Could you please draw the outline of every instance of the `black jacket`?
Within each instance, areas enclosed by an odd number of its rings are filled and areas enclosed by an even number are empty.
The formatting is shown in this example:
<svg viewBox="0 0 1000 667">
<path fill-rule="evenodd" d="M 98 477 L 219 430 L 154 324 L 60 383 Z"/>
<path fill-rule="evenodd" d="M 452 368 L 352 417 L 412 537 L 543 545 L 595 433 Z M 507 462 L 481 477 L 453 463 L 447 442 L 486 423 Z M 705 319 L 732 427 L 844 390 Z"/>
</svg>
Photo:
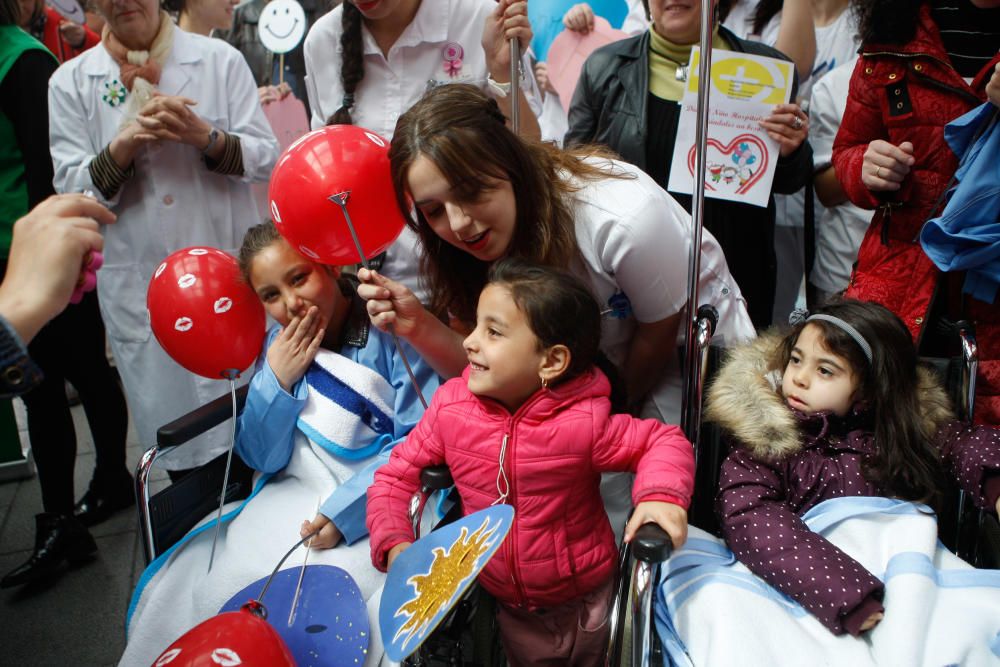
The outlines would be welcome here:
<svg viewBox="0 0 1000 667">
<path fill-rule="evenodd" d="M 594 143 L 606 145 L 627 161 L 647 171 L 647 141 L 649 86 L 649 31 L 640 35 L 604 46 L 591 54 L 585 63 L 569 109 L 569 130 L 564 140 L 567 146 Z M 717 238 L 725 254 L 731 271 L 747 300 L 751 318 L 759 329 L 770 324 L 775 280 L 775 263 L 773 247 L 774 210 L 773 199 L 766 209 L 728 201 L 706 200 L 705 225 Z M 812 170 L 812 150 L 807 141 L 793 154 L 778 160 L 771 193 L 789 194 L 797 191 L 807 183 Z M 718 32 L 731 50 L 789 60 L 784 54 L 763 44 L 740 39 L 721 25 Z M 690 211 L 690 196 L 675 195 L 676 199 Z M 797 94 L 797 78 L 793 81 L 792 100 Z"/>
</svg>

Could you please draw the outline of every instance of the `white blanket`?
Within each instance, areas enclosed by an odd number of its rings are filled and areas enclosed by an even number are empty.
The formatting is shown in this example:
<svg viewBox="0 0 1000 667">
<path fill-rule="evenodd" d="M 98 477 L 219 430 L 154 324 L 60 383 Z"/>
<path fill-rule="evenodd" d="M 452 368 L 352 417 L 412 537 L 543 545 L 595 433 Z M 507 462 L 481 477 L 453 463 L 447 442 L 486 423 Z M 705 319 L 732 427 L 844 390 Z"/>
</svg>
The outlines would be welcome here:
<svg viewBox="0 0 1000 667">
<path fill-rule="evenodd" d="M 976 570 L 938 544 L 936 519 L 925 506 L 882 498 L 838 498 L 819 504 L 802 517 L 807 524 L 856 559 L 885 583 L 885 619 L 859 638 L 833 635 L 802 607 L 763 581 L 738 562 L 720 539 L 693 527 L 687 543 L 663 566 L 654 604 L 657 629 L 673 664 L 748 667 L 790 665 L 893 665 L 917 667 L 1000 665 L 1000 570 Z"/>
<path fill-rule="evenodd" d="M 134 594 L 127 624 L 128 643 L 120 665 L 148 667 L 165 648 L 192 627 L 214 615 L 239 590 L 269 574 L 288 549 L 298 540 L 301 521 L 314 518 L 318 504 L 371 461 L 372 444 L 385 441 L 384 418 L 392 419 L 391 385 L 373 371 L 331 352 L 321 351 L 317 358 L 320 367 L 355 390 L 337 399 L 338 407 L 329 402 L 337 393 L 330 377 L 321 378 L 316 363 L 308 373 L 310 396 L 300 417 L 292 457 L 285 469 L 274 475 L 255 478 L 255 493 L 237 513 L 241 503 L 230 503 L 224 510 L 229 517 L 221 529 L 211 574 L 207 570 L 216 514 L 207 517 L 178 545 L 155 560 L 143 574 Z M 378 625 L 378 605 L 385 576 L 372 567 L 368 539 L 347 546 L 342 543 L 332 549 L 312 551 L 308 564 L 338 566 L 353 576 L 367 604 L 371 629 L 367 665 L 378 665 L 384 656 Z M 305 552 L 299 549 L 285 562 L 283 569 L 300 567 Z M 362 458 L 340 450 L 341 457 L 330 454 L 331 446 L 366 452 Z M 319 445 L 302 434 L 303 427 L 324 443 Z M 337 420 L 325 419 L 337 407 Z M 366 424 L 349 424 L 352 415 Z M 378 409 L 363 409 L 369 402 Z M 317 411 L 319 402 L 326 408 Z"/>
</svg>

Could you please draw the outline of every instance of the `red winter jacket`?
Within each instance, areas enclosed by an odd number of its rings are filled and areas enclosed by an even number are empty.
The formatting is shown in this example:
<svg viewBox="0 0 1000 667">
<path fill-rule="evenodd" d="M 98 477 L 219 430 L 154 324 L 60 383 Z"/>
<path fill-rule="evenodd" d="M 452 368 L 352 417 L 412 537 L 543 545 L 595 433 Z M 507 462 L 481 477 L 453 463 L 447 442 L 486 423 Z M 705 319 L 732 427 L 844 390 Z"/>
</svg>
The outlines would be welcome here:
<svg viewBox="0 0 1000 667">
<path fill-rule="evenodd" d="M 503 464 L 509 484 L 507 503 L 515 508 L 514 524 L 504 543 L 478 578 L 485 589 L 504 603 L 535 609 L 555 606 L 580 597 L 606 582 L 616 569 L 617 549 L 599 491 L 601 472 L 634 471 L 633 501 L 660 500 L 688 507 L 693 487 L 694 461 L 692 447 L 677 426 L 610 413 L 609 381 L 596 369 L 555 387 L 538 391 L 513 414 L 496 401 L 477 397 L 467 389 L 468 370 L 460 377 L 440 386 L 423 418 L 403 442 L 394 447 L 389 463 L 376 471 L 374 484 L 368 490 L 367 517 L 373 564 L 384 572 L 389 551 L 397 544 L 415 539 L 407 515 L 408 502 L 418 487 L 421 468 L 446 463 L 451 469 L 466 515 L 488 507 L 497 500 L 500 457 L 506 440 Z"/>
<path fill-rule="evenodd" d="M 1000 55 L 978 74 L 970 86 L 951 66 L 927 3 L 921 5 L 916 33 L 912 41 L 903 45 L 864 44 L 852 78 L 846 111 L 833 148 L 833 163 L 839 179 L 850 200 L 862 208 L 878 209 L 862 243 L 846 296 L 882 303 L 902 319 L 919 345 L 933 296 L 943 276 L 921 249 L 917 235 L 957 168 L 958 160 L 944 140 L 943 126 L 985 101 L 985 88 Z M 979 422 L 1000 424 L 1000 304 L 988 304 L 965 296 L 964 317 L 975 322 L 981 358 L 977 390 L 976 417 Z M 872 193 L 861 183 L 862 158 L 869 143 L 879 138 L 896 145 L 906 141 L 913 143 L 915 162 L 901 189 L 894 193 Z"/>
<path fill-rule="evenodd" d="M 60 63 L 64 62 L 79 55 L 100 42 L 100 37 L 84 25 L 85 36 L 83 44 L 78 48 L 72 47 L 59 30 L 60 25 L 65 19 L 55 10 L 46 5 L 45 10 L 43 38 L 41 40 L 48 49 L 56 56 Z"/>
</svg>

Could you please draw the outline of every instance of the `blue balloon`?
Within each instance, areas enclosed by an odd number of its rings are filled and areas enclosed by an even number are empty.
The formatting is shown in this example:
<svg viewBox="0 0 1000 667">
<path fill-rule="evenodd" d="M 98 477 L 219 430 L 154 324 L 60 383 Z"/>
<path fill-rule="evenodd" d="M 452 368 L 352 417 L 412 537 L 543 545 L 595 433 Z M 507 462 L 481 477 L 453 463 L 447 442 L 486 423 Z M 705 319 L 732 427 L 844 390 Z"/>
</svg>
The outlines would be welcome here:
<svg viewBox="0 0 1000 667">
<path fill-rule="evenodd" d="M 380 602 L 379 623 L 386 655 L 398 663 L 413 653 L 432 632 L 459 600 L 502 543 L 512 525 L 514 510 L 510 505 L 497 505 L 480 511 L 437 529 L 414 543 L 397 557 L 388 573 Z"/>
<path fill-rule="evenodd" d="M 280 571 L 275 577 L 262 600 L 268 611 L 267 620 L 282 638 L 300 667 L 346 666 L 355 667 L 364 663 L 367 656 L 370 630 L 366 604 L 356 583 L 347 572 L 340 568 L 327 565 L 308 565 L 304 574 L 295 616 L 290 628 L 287 623 L 301 567 L 293 567 Z M 267 577 L 258 580 L 237 593 L 220 609 L 220 613 L 238 610 L 243 604 L 259 595 Z"/>
<path fill-rule="evenodd" d="M 549 48 L 554 40 L 563 29 L 562 18 L 569 9 L 579 2 L 579 0 L 531 0 L 528 4 L 528 14 L 534 35 L 531 43 L 531 47 L 539 61 L 546 61 Z M 596 15 L 605 18 L 613 28 L 621 28 L 628 11 L 626 0 L 586 0 Z"/>
</svg>

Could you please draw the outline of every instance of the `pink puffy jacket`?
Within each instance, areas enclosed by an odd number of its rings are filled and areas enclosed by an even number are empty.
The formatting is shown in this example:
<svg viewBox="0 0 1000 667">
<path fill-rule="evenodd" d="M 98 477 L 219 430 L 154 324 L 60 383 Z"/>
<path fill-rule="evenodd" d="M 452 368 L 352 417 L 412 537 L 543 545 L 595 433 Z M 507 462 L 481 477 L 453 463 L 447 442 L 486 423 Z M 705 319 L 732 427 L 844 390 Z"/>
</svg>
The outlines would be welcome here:
<svg viewBox="0 0 1000 667">
<path fill-rule="evenodd" d="M 510 485 L 506 502 L 515 508 L 514 525 L 501 548 L 478 577 L 485 589 L 504 603 L 533 609 L 551 607 L 581 597 L 606 582 L 616 568 L 617 549 L 599 492 L 600 472 L 635 471 L 633 501 L 660 500 L 688 507 L 693 487 L 694 461 L 692 447 L 677 426 L 610 413 L 608 378 L 595 369 L 556 387 L 539 390 L 513 414 L 496 401 L 475 396 L 467 388 L 468 368 L 464 374 L 439 387 L 426 414 L 405 440 L 394 448 L 389 463 L 376 471 L 374 484 L 368 490 L 367 520 L 374 566 L 385 571 L 388 552 L 397 544 L 415 539 L 407 515 L 408 502 L 418 487 L 421 468 L 446 463 L 451 469 L 466 515 L 490 506 L 498 497 L 498 473 L 502 464 Z"/>
</svg>

